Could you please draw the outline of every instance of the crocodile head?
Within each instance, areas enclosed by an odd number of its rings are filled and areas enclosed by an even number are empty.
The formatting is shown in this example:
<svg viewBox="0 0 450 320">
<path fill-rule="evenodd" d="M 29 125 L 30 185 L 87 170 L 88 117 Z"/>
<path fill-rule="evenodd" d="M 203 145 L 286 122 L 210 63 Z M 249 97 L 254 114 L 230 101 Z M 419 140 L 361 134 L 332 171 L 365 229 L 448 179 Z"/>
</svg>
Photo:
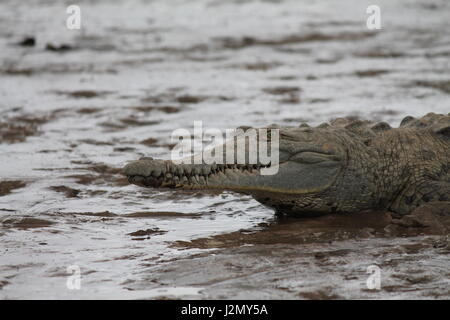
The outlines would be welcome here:
<svg viewBox="0 0 450 320">
<path fill-rule="evenodd" d="M 130 183 L 146 187 L 163 188 L 210 189 L 228 190 L 251 195 L 258 201 L 283 213 L 310 214 L 357 210 L 369 206 L 372 185 L 362 175 L 356 176 L 352 172 L 359 172 L 351 155 L 354 148 L 367 149 L 362 141 L 356 141 L 350 133 L 341 128 L 300 126 L 283 128 L 267 127 L 271 129 L 279 129 L 279 167 L 275 174 L 262 174 L 266 167 L 260 164 L 249 163 L 249 149 L 244 150 L 246 163 L 237 164 L 236 157 L 232 163 L 220 164 L 177 164 L 169 160 L 155 160 L 151 158 L 145 158 L 129 163 L 124 169 L 124 173 L 128 178 Z M 214 150 L 223 154 L 223 159 L 226 159 L 226 146 L 222 145 Z M 344 187 L 349 192 L 354 192 L 354 196 L 346 196 L 340 199 Z M 349 183 L 348 179 L 354 179 L 353 183 Z M 227 143 L 237 144 L 235 140 Z M 363 199 L 366 193 L 367 200 Z"/>
</svg>

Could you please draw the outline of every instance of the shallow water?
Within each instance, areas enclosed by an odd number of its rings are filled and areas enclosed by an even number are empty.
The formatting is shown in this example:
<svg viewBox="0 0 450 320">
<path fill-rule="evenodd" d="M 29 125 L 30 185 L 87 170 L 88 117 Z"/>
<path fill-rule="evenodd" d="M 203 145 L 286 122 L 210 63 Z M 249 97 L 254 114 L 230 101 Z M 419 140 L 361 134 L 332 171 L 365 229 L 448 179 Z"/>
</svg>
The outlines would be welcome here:
<svg viewBox="0 0 450 320">
<path fill-rule="evenodd" d="M 231 193 L 165 192 L 128 185 L 119 168 L 142 156 L 170 158 L 171 132 L 178 127 L 192 130 L 194 121 L 202 120 L 205 127 L 225 129 L 243 125 L 260 126 L 269 124 L 294 125 L 306 121 L 314 125 L 336 117 L 350 115 L 384 121 L 397 126 L 405 115 L 419 116 L 429 112 L 446 113 L 450 112 L 450 36 L 448 32 L 450 4 L 445 1 L 377 1 L 382 9 L 382 31 L 369 31 L 366 27 L 366 9 L 370 2 L 353 0 L 335 2 L 285 1 L 158 1 L 78 1 L 82 11 L 82 31 L 65 29 L 65 7 L 57 1 L 34 1 L 30 3 L 0 2 L 0 184 L 0 297 L 4 299 L 27 298 L 156 298 L 161 297 L 242 298 L 449 298 L 447 240 L 434 236 L 381 238 L 371 231 L 343 236 L 328 219 L 317 222 L 279 221 L 270 210 L 248 197 Z M 365 284 L 367 266 L 376 264 L 382 268 L 383 290 L 368 291 Z M 67 266 L 80 266 L 82 283 L 80 291 L 67 289 Z M 347 250 L 351 253 L 327 258 L 315 258 L 311 253 Z M 318 223 L 326 237 L 311 238 L 310 224 Z M 35 46 L 17 45 L 28 35 L 36 38 Z M 260 234 L 264 236 L 236 237 L 237 233 Z M 343 222 L 344 233 L 352 222 Z M 307 241 L 300 240 L 303 231 Z M 415 272 L 417 278 L 406 276 Z M 57 50 L 63 44 L 67 50 Z"/>
</svg>

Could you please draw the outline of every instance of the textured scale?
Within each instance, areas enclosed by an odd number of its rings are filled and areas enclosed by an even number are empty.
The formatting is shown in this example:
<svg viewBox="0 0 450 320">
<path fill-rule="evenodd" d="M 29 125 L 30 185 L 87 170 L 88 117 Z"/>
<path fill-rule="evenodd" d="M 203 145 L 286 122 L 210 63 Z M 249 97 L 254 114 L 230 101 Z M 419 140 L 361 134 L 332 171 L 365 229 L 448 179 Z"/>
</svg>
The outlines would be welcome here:
<svg viewBox="0 0 450 320">
<path fill-rule="evenodd" d="M 379 203 L 373 205 L 401 213 L 408 213 L 414 208 L 431 201 L 450 201 L 450 114 L 444 115 L 429 113 L 421 118 L 405 117 L 398 128 L 392 128 L 385 122 L 376 123 L 366 120 L 357 120 L 350 118 L 338 118 L 330 121 L 330 128 L 342 128 L 355 135 L 361 139 L 365 145 L 371 147 L 378 155 L 375 162 L 367 158 L 356 156 L 357 163 L 352 164 L 363 174 L 373 175 Z M 340 211 L 352 211 L 357 202 L 347 204 L 344 200 Z M 351 180 L 347 185 L 342 185 L 342 190 L 352 190 Z M 341 199 L 345 199 L 350 192 L 341 192 Z M 375 179 L 380 175 L 384 176 L 380 179 Z M 357 147 L 353 152 L 358 153 Z M 323 124 L 318 127 L 325 128 Z M 367 168 L 368 163 L 372 168 Z M 353 197 L 348 197 L 354 201 Z"/>
</svg>

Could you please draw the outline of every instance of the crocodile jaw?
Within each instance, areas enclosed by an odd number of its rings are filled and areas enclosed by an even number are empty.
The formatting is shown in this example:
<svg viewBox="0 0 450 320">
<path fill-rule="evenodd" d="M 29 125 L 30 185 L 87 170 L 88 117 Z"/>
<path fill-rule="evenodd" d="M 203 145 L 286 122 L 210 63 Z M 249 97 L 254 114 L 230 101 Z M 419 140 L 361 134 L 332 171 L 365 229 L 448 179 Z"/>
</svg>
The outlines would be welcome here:
<svg viewBox="0 0 450 320">
<path fill-rule="evenodd" d="M 316 192 L 326 189 L 335 182 L 340 170 L 340 166 L 334 163 L 325 164 L 303 164 L 291 161 L 280 162 L 278 173 L 273 175 L 262 175 L 261 170 L 265 166 L 255 165 L 233 165 L 182 164 L 178 165 L 168 160 L 143 159 L 128 164 L 124 169 L 124 173 L 128 178 L 129 182 L 143 187 L 166 188 L 202 189 L 214 189 L 235 191 L 250 194 L 263 192 L 293 194 L 302 194 Z"/>
</svg>

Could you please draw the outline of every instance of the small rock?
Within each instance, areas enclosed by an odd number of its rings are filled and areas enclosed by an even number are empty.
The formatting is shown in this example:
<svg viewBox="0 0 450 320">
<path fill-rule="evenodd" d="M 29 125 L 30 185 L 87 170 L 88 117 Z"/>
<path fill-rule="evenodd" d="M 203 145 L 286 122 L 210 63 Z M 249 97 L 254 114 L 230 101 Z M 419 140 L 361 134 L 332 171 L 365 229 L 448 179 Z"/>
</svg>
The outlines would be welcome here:
<svg viewBox="0 0 450 320">
<path fill-rule="evenodd" d="M 23 46 L 30 47 L 35 46 L 36 42 L 36 41 L 34 37 L 25 37 L 23 40 L 18 43 L 19 46 Z"/>
</svg>

